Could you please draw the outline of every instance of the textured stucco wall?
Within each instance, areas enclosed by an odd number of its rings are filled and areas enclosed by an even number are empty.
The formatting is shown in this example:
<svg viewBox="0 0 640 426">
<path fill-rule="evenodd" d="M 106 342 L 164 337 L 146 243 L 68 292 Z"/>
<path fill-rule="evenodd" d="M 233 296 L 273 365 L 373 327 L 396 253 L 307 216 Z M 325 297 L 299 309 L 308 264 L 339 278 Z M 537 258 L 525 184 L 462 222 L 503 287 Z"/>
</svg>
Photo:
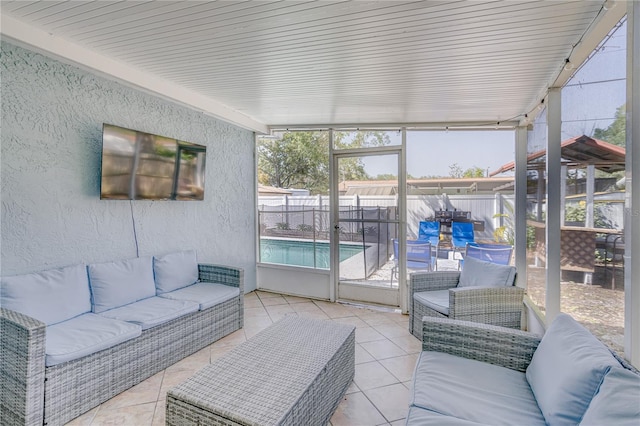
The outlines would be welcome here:
<svg viewBox="0 0 640 426">
<path fill-rule="evenodd" d="M 2 114 L 0 166 L 1 236 L 0 274 L 4 276 L 42 270 L 81 262 L 92 263 L 135 257 L 134 220 L 140 256 L 191 248 L 197 251 L 199 261 L 220 263 L 244 267 L 247 289 L 254 287 L 256 274 L 253 133 L 198 112 L 16 46 L 3 42 L 1 46 L 1 106 Z M 179 139 L 207 146 L 207 163 L 204 201 L 119 201 L 99 199 L 102 123 L 107 123 Z"/>
</svg>

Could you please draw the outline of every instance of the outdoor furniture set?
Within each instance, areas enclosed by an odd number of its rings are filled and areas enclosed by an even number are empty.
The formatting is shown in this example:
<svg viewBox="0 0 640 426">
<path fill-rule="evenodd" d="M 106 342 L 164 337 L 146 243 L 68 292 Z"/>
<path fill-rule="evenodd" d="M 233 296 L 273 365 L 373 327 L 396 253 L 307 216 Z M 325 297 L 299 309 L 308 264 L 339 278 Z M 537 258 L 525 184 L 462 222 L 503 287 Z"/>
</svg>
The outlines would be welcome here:
<svg viewBox="0 0 640 426">
<path fill-rule="evenodd" d="M 168 425 L 257 425 L 326 426 L 354 378 L 355 366 L 355 326 L 335 322 L 292 316 L 286 316 L 281 320 L 232 350 L 181 384 L 171 389 L 167 395 L 166 421 Z"/>
<path fill-rule="evenodd" d="M 156 257 L 143 257 L 108 263 L 78 265 L 36 273 L 2 278 L 0 290 L 1 395 L 0 400 L 0 424 L 57 425 L 65 423 L 149 377 L 243 326 L 243 270 L 232 267 L 198 264 L 194 251 L 183 251 Z"/>
<path fill-rule="evenodd" d="M 523 308 L 524 288 L 516 286 L 516 270 L 513 266 L 491 263 L 468 257 L 461 272 L 455 271 L 417 272 L 410 274 L 409 297 L 409 330 L 417 339 L 422 339 L 422 320 L 424 316 L 440 317 L 484 323 L 519 329 L 521 325 L 521 317 Z"/>
<path fill-rule="evenodd" d="M 559 314 L 542 337 L 531 333 L 502 327 L 443 318 L 423 317 L 423 350 L 419 356 L 413 378 L 407 425 L 530 425 L 637 426 L 640 422 L 640 373 L 613 353 L 594 336 L 567 314 Z"/>
</svg>

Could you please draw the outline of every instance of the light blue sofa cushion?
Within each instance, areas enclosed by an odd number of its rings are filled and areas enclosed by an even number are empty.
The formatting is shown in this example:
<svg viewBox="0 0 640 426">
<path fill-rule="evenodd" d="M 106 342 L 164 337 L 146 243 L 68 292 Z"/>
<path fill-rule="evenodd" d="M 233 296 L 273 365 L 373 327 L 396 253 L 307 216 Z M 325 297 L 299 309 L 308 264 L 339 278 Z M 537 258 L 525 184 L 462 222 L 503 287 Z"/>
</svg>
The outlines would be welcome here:
<svg viewBox="0 0 640 426">
<path fill-rule="evenodd" d="M 66 321 L 56 324 L 47 327 L 46 334 L 45 365 L 50 366 L 77 359 L 111 347 L 141 335 L 141 327 L 131 323 L 109 319 L 91 313 L 87 313 Z"/>
<path fill-rule="evenodd" d="M 135 302 L 156 295 L 156 291 L 153 274 L 152 256 L 106 263 L 92 264 L 88 266 L 94 314 Z"/>
<path fill-rule="evenodd" d="M 491 426 L 489 424 L 470 421 L 442 414 L 422 408 L 410 405 L 405 425 L 410 426 Z"/>
<path fill-rule="evenodd" d="M 419 292 L 414 293 L 413 297 L 417 302 L 430 308 L 447 316 L 449 315 L 449 289 L 439 290 Z"/>
<path fill-rule="evenodd" d="M 155 282 L 158 295 L 191 285 L 198 281 L 198 266 L 196 256 L 196 252 L 192 250 L 171 253 L 163 256 L 154 257 L 154 268 Z"/>
<path fill-rule="evenodd" d="M 30 274 L 2 278 L 0 282 L 0 306 L 13 310 L 37 319 L 48 325 L 52 325 L 91 311 L 91 300 L 86 265 L 81 264 L 77 265 Z"/>
<path fill-rule="evenodd" d="M 579 423 L 605 375 L 611 367 L 619 364 L 607 348 L 588 331 L 567 314 L 559 314 L 545 333 L 526 371 L 527 379 L 547 422 L 554 425 L 575 425 Z"/>
<path fill-rule="evenodd" d="M 176 300 L 192 301 L 198 303 L 200 310 L 204 310 L 238 296 L 239 294 L 239 288 L 216 283 L 200 282 L 184 288 L 160 295 L 160 297 Z"/>
<path fill-rule="evenodd" d="M 523 373 L 500 366 L 438 352 L 424 351 L 420 355 L 414 373 L 413 384 L 410 396 L 410 404 L 446 415 L 473 422 L 495 425 L 545 425 L 545 421 Z"/>
<path fill-rule="evenodd" d="M 142 327 L 142 331 L 167 322 L 187 314 L 198 311 L 199 306 L 197 302 L 172 300 L 156 296 L 138 301 L 131 304 L 105 311 L 98 315 L 107 318 L 134 323 Z"/>
<path fill-rule="evenodd" d="M 606 374 L 602 383 L 597 393 L 589 405 L 584 415 L 580 424 L 582 426 L 598 426 L 605 425 L 628 426 L 636 426 L 640 425 L 640 375 L 634 373 L 621 367 L 614 367 Z"/>
<path fill-rule="evenodd" d="M 476 259 L 468 256 L 464 261 L 464 266 L 462 269 L 457 287 L 470 287 L 474 286 L 489 287 L 513 286 L 516 275 L 516 271 L 515 267 L 507 265 L 501 265 Z"/>
</svg>

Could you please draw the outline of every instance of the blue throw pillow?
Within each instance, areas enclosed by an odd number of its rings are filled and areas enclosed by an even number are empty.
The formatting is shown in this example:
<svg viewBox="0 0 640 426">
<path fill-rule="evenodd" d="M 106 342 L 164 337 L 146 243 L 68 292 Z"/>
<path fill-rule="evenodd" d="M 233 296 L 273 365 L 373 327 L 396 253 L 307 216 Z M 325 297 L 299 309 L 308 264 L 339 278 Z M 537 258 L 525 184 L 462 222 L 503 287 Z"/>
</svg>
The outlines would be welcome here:
<svg viewBox="0 0 640 426">
<path fill-rule="evenodd" d="M 580 424 L 582 426 L 596 426 L 605 425 L 628 426 L 635 426 L 640 425 L 640 375 L 634 373 L 622 367 L 614 367 L 606 375 L 597 393 L 591 402 Z"/>
<path fill-rule="evenodd" d="M 613 366 L 621 366 L 608 349 L 599 340 L 567 314 L 559 314 L 544 335 L 526 371 L 526 377 L 547 423 L 553 425 L 578 425 L 605 376 Z"/>
<path fill-rule="evenodd" d="M 72 266 L 30 274 L 2 278 L 0 286 L 0 306 L 33 317 L 49 325 L 61 322 L 91 311 L 91 303 L 86 264 Z"/>
<path fill-rule="evenodd" d="M 89 265 L 88 269 L 93 303 L 93 312 L 98 313 L 121 306 L 156 295 L 153 273 L 152 256 L 113 262 Z"/>
<path fill-rule="evenodd" d="M 467 257 L 464 261 L 464 266 L 461 272 L 459 282 L 457 287 L 472 287 L 476 286 L 489 287 L 513 286 L 516 273 L 515 267 L 507 265 L 502 265 L 484 261 L 470 257 Z"/>
<path fill-rule="evenodd" d="M 197 282 L 199 276 L 196 255 L 194 250 L 189 250 L 169 254 L 158 257 L 154 257 L 154 271 L 157 294 L 161 294 L 173 291 L 188 286 Z"/>
</svg>

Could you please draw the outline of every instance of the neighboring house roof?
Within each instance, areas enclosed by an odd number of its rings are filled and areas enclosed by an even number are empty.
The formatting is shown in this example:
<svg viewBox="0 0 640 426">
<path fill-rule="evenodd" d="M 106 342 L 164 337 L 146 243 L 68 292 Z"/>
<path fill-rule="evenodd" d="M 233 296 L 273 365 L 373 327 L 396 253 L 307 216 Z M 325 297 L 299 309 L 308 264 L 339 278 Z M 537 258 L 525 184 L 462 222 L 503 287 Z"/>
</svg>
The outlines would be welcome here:
<svg viewBox="0 0 640 426">
<path fill-rule="evenodd" d="M 593 164 L 598 169 L 607 172 L 613 172 L 620 171 L 625 169 L 625 148 L 583 135 L 566 140 L 561 143 L 561 156 L 565 164 L 573 166 Z M 545 165 L 546 150 L 540 150 L 527 156 L 528 168 L 538 168 L 532 167 L 532 163 L 538 166 Z M 499 169 L 490 173 L 490 177 L 515 169 L 515 162 L 509 162 L 500 167 Z"/>
<path fill-rule="evenodd" d="M 445 178 L 411 179 L 407 180 L 408 191 L 410 194 L 457 193 L 482 193 L 502 191 L 513 192 L 513 177 L 481 177 L 479 178 Z M 393 180 L 384 180 L 380 181 L 344 181 L 339 183 L 339 190 L 340 194 L 349 195 L 393 195 L 397 193 L 397 181 Z"/>
<path fill-rule="evenodd" d="M 293 191 L 286 190 L 286 189 L 269 186 L 258 184 L 258 194 L 261 195 L 291 195 Z"/>
</svg>

